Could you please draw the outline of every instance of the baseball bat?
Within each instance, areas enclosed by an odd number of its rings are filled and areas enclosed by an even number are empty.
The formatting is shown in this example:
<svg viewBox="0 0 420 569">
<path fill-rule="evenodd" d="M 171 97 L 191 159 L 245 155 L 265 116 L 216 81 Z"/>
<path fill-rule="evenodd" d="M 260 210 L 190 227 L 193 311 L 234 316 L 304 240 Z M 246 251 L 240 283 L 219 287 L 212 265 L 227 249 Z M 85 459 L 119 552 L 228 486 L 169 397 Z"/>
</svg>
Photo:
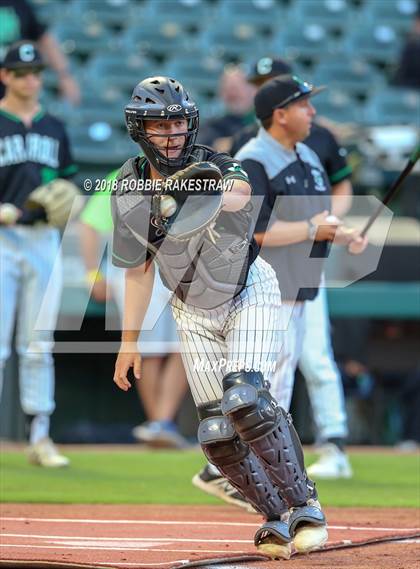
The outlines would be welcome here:
<svg viewBox="0 0 420 569">
<path fill-rule="evenodd" d="M 404 169 L 393 183 L 387 192 L 383 200 L 374 213 L 370 217 L 361 233 L 361 237 L 364 237 L 383 209 L 388 204 L 398 191 L 406 177 L 407 177 L 413 168 L 420 157 L 420 145 L 418 145 L 413 152 L 410 157 Z"/>
</svg>

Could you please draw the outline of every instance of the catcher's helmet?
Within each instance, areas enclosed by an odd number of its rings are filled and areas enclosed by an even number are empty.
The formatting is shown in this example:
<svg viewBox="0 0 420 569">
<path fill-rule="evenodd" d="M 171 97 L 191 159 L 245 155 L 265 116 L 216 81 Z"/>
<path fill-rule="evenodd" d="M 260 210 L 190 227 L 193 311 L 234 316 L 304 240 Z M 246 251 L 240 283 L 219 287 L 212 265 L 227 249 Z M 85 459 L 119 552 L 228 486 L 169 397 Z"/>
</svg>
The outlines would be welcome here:
<svg viewBox="0 0 420 569">
<path fill-rule="evenodd" d="M 126 123 L 131 138 L 140 145 L 146 157 L 161 175 L 168 176 L 185 167 L 194 145 L 197 136 L 199 120 L 199 114 L 195 103 L 190 98 L 186 90 L 177 80 L 166 77 L 151 77 L 142 81 L 134 88 L 130 102 L 125 108 Z M 179 157 L 171 158 L 164 156 L 150 141 L 145 128 L 145 120 L 170 119 L 178 118 L 186 119 L 188 123 L 187 132 L 177 134 L 177 136 L 185 136 L 185 144 Z"/>
</svg>

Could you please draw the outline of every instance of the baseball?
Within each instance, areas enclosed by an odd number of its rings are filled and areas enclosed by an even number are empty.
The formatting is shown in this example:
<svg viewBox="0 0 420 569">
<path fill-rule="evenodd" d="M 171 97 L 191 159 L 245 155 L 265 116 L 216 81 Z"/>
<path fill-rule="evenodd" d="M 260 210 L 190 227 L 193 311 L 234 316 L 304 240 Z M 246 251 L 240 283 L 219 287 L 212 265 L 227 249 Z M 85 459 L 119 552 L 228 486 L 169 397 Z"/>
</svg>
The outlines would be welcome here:
<svg viewBox="0 0 420 569">
<path fill-rule="evenodd" d="M 172 196 L 166 195 L 161 197 L 160 202 L 160 208 L 161 214 L 162 216 L 167 218 L 171 217 L 175 213 L 177 209 L 177 205 L 176 201 Z"/>
<path fill-rule="evenodd" d="M 20 211 L 17 207 L 10 203 L 3 203 L 0 207 L 0 222 L 4 224 L 9 225 L 14 224 L 20 215 Z"/>
<path fill-rule="evenodd" d="M 340 220 L 335 216 L 333 215 L 329 215 L 324 219 L 329 223 L 340 224 Z"/>
</svg>

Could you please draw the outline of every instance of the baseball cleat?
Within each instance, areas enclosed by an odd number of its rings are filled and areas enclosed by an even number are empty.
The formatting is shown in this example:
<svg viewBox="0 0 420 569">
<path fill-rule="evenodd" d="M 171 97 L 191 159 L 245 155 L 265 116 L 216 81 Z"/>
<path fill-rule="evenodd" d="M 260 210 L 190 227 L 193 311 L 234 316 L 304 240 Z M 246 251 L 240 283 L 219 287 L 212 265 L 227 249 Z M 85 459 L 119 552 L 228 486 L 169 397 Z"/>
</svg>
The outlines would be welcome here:
<svg viewBox="0 0 420 569">
<path fill-rule="evenodd" d="M 189 446 L 188 442 L 178 431 L 176 425 L 170 422 L 156 421 L 151 421 L 140 424 L 132 430 L 132 435 L 137 441 L 148 444 L 149 446 L 161 448 L 171 448 L 182 449 Z"/>
<path fill-rule="evenodd" d="M 258 545 L 257 548 L 258 552 L 267 556 L 274 560 L 279 559 L 283 559 L 287 560 L 290 559 L 292 551 L 292 547 L 291 543 L 282 544 L 281 542 L 276 542 L 275 537 L 271 536 L 264 542 Z"/>
<path fill-rule="evenodd" d="M 290 559 L 292 551 L 291 539 L 287 521 L 277 521 L 265 522 L 256 533 L 254 538 L 254 542 L 259 552 L 268 556 L 274 559 Z"/>
<path fill-rule="evenodd" d="M 346 453 L 342 452 L 334 443 L 327 443 L 320 448 L 320 455 L 319 459 L 307 468 L 307 473 L 310 478 L 321 479 L 335 479 L 342 478 L 347 479 L 351 478 L 353 474 L 349 459 Z"/>
<path fill-rule="evenodd" d="M 255 509 L 245 500 L 242 496 L 224 477 L 219 474 L 214 473 L 209 465 L 206 465 L 201 471 L 192 478 L 192 484 L 204 492 L 217 497 L 232 505 L 243 508 L 250 513 L 256 513 Z"/>
<path fill-rule="evenodd" d="M 28 449 L 27 454 L 29 462 L 34 465 L 51 468 L 59 468 L 68 466 L 70 462 L 68 458 L 60 454 L 50 438 L 43 438 L 35 444 L 30 446 Z"/>
<path fill-rule="evenodd" d="M 307 525 L 298 529 L 293 540 L 294 547 L 298 553 L 306 554 L 321 548 L 328 540 L 328 532 L 326 526 Z"/>
<path fill-rule="evenodd" d="M 319 549 L 327 542 L 328 536 L 327 526 L 325 517 L 321 509 L 320 503 L 316 500 L 310 499 L 305 507 L 293 508 L 289 520 L 289 532 L 293 539 L 293 543 L 295 548 L 298 553 L 307 553 Z"/>
</svg>

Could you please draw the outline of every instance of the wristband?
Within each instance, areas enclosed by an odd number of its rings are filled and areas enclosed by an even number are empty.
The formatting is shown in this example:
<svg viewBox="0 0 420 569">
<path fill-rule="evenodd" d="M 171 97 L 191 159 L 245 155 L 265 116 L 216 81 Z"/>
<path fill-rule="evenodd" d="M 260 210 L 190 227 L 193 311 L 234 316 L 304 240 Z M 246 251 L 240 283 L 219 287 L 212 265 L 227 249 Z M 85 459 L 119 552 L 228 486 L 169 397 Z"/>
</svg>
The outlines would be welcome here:
<svg viewBox="0 0 420 569">
<path fill-rule="evenodd" d="M 309 219 L 307 220 L 308 228 L 308 239 L 313 241 L 315 238 L 317 231 L 317 226 Z"/>
</svg>

